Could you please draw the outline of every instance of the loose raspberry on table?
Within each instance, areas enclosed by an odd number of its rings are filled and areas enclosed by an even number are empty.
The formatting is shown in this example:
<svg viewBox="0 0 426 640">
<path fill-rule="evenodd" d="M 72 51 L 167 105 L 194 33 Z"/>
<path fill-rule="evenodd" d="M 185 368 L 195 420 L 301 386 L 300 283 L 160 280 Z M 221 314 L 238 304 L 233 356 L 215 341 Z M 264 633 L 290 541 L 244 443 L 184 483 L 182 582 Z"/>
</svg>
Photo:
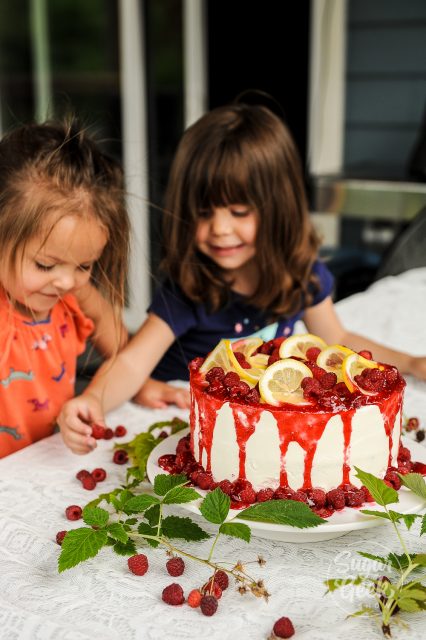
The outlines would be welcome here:
<svg viewBox="0 0 426 640">
<path fill-rule="evenodd" d="M 229 578 L 226 572 L 222 570 L 217 570 L 214 575 L 214 579 L 217 584 L 221 587 L 222 591 L 226 590 L 228 588 L 229 584 Z"/>
<path fill-rule="evenodd" d="M 80 506 L 76 505 L 71 505 L 66 508 L 65 513 L 67 519 L 71 521 L 79 520 L 82 516 L 82 509 Z"/>
<path fill-rule="evenodd" d="M 84 476 L 81 482 L 84 489 L 89 490 L 93 490 L 96 486 L 96 482 L 92 475 L 87 475 L 89 476 Z"/>
<path fill-rule="evenodd" d="M 197 589 L 193 589 L 189 594 L 187 600 L 188 605 L 193 608 L 195 608 L 199 607 L 202 597 L 201 591 Z"/>
<path fill-rule="evenodd" d="M 185 600 L 183 590 L 181 586 L 176 583 L 172 583 L 163 589 L 162 596 L 162 600 L 166 603 L 174 606 L 183 604 Z"/>
<path fill-rule="evenodd" d="M 184 571 L 185 566 L 184 560 L 180 557 L 174 557 L 169 559 L 166 564 L 166 568 L 168 572 L 171 576 L 176 577 L 182 575 Z"/>
<path fill-rule="evenodd" d="M 104 434 L 104 438 L 105 440 L 109 440 L 113 438 L 114 436 L 114 431 L 110 428 L 106 428 Z"/>
<path fill-rule="evenodd" d="M 126 451 L 122 449 L 119 449 L 114 452 L 113 457 L 113 462 L 121 465 L 127 463 L 128 459 L 128 455 Z"/>
<path fill-rule="evenodd" d="M 56 535 L 56 540 L 57 544 L 61 546 L 62 544 L 62 542 L 65 536 L 68 532 L 69 531 L 63 530 L 61 531 L 59 531 Z"/>
<path fill-rule="evenodd" d="M 96 482 L 100 482 L 104 481 L 107 475 L 106 471 L 102 468 L 95 468 L 91 473 L 92 476 Z"/>
<path fill-rule="evenodd" d="M 142 554 L 138 554 L 132 556 L 128 558 L 128 566 L 131 572 L 136 575 L 141 576 L 145 574 L 148 569 L 148 560 L 146 555 Z"/>
<path fill-rule="evenodd" d="M 419 443 L 420 442 L 424 441 L 425 437 L 425 432 L 423 429 L 419 429 L 416 433 L 416 439 Z"/>
<path fill-rule="evenodd" d="M 414 417 L 412 417 L 407 420 L 406 429 L 406 431 L 412 431 L 417 430 L 419 426 L 419 422 L 418 418 Z"/>
<path fill-rule="evenodd" d="M 92 437 L 96 439 L 103 439 L 105 435 L 105 427 L 101 425 L 95 423 L 93 424 L 92 425 Z"/>
<path fill-rule="evenodd" d="M 214 596 L 210 595 L 206 595 L 201 598 L 200 606 L 202 613 L 207 616 L 213 616 L 217 610 L 218 606 L 218 601 Z"/>
<path fill-rule="evenodd" d="M 289 638 L 293 636 L 295 632 L 294 627 L 291 621 L 288 617 L 282 617 L 276 621 L 273 628 L 273 632 L 277 638 Z"/>
<path fill-rule="evenodd" d="M 127 434 L 127 430 L 123 425 L 119 425 L 115 428 L 114 433 L 115 437 L 122 437 L 126 435 Z"/>
<path fill-rule="evenodd" d="M 204 585 L 201 589 L 202 594 L 205 595 L 213 595 L 217 600 L 221 598 L 222 594 L 222 590 L 219 584 L 215 581 L 213 577 Z"/>
<path fill-rule="evenodd" d="M 85 477 L 91 475 L 89 471 L 84 469 L 82 469 L 76 474 L 76 478 L 81 481 Z"/>
</svg>

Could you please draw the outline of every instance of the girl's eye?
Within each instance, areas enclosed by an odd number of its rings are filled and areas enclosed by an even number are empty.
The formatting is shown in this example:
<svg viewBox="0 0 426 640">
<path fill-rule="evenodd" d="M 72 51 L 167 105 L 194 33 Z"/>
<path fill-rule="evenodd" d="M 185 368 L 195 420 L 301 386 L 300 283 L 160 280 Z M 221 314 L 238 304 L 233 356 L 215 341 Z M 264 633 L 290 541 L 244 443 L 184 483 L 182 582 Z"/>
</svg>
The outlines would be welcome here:
<svg viewBox="0 0 426 640">
<path fill-rule="evenodd" d="M 231 214 L 236 217 L 245 217 L 249 215 L 251 211 L 250 209 L 231 209 Z"/>
<path fill-rule="evenodd" d="M 210 216 L 211 218 L 211 210 L 200 210 L 199 213 L 199 218 L 204 219 L 208 219 Z"/>
<path fill-rule="evenodd" d="M 54 265 L 45 265 L 41 263 L 37 262 L 35 263 L 37 268 L 38 269 L 44 271 L 49 271 L 53 269 Z"/>
<path fill-rule="evenodd" d="M 82 271 L 87 272 L 91 271 L 93 265 L 91 264 L 87 264 L 89 265 L 79 265 L 79 269 Z"/>
</svg>

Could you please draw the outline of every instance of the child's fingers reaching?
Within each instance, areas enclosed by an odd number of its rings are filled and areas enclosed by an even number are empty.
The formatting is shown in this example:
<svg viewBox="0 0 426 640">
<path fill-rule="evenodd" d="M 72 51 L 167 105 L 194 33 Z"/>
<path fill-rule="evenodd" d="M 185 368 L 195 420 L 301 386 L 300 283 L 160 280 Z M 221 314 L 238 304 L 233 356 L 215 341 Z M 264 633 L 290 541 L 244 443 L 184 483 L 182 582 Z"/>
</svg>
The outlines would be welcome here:
<svg viewBox="0 0 426 640">
<path fill-rule="evenodd" d="M 190 396 L 188 390 L 174 387 L 164 382 L 151 379 L 149 379 L 139 391 L 133 399 L 136 403 L 152 408 L 164 408 L 173 403 L 180 408 L 190 408 Z"/>
</svg>

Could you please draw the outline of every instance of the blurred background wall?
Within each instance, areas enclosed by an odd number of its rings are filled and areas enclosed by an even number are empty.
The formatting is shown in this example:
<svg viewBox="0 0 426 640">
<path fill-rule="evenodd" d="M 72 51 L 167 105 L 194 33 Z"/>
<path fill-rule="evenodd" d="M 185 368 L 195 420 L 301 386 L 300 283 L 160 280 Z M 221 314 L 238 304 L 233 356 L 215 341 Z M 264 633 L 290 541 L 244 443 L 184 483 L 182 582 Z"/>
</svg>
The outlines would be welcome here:
<svg viewBox="0 0 426 640">
<path fill-rule="evenodd" d="M 134 235 L 127 318 L 130 328 L 136 328 L 142 321 L 163 249 L 160 236 L 161 205 L 171 159 L 183 130 L 206 110 L 230 101 L 242 92 L 264 91 L 270 98 L 247 94 L 247 100 L 263 101 L 285 119 L 294 136 L 303 161 L 313 218 L 324 239 L 323 250 L 338 278 L 337 297 L 343 297 L 368 285 L 387 247 L 426 202 L 425 173 L 412 160 L 421 143 L 426 91 L 426 2 L 418 0 L 204 0 L 0 0 L 0 128 L 3 132 L 20 122 L 74 113 L 103 140 L 104 148 L 124 163 Z"/>
</svg>

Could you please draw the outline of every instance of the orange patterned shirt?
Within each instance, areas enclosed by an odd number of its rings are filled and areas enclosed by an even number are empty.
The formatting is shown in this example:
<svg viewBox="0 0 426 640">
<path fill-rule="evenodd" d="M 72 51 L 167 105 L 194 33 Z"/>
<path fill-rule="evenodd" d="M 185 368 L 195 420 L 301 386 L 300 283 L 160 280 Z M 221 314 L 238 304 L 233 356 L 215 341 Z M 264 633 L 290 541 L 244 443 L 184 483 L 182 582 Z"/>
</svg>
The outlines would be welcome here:
<svg viewBox="0 0 426 640">
<path fill-rule="evenodd" d="M 74 396 L 77 356 L 84 351 L 87 337 L 93 332 L 94 326 L 93 322 L 83 314 L 74 295 L 66 294 L 53 308 L 48 319 L 37 321 L 23 315 L 12 307 L 4 292 L 0 291 L 0 458 L 5 456 L 53 433 L 56 419 L 64 402 Z"/>
</svg>

